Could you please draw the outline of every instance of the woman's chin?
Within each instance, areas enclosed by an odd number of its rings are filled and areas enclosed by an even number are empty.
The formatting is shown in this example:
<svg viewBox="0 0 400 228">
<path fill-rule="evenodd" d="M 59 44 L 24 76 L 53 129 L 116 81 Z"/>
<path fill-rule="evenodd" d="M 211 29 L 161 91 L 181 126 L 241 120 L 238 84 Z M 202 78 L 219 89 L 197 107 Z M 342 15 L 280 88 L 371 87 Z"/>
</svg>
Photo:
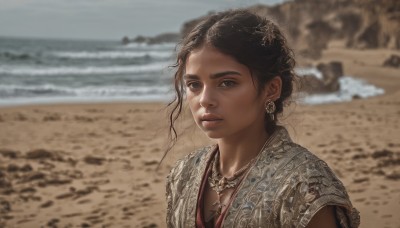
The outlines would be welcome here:
<svg viewBox="0 0 400 228">
<path fill-rule="evenodd" d="M 211 139 L 216 139 L 223 138 L 221 136 L 214 134 L 207 134 L 206 132 L 207 137 Z"/>
<path fill-rule="evenodd" d="M 207 137 L 211 139 L 218 139 L 226 137 L 227 134 L 223 132 L 214 130 L 206 130 L 202 129 L 202 130 Z"/>
<path fill-rule="evenodd" d="M 201 130 L 208 138 L 213 139 L 218 139 L 223 137 L 225 135 L 220 132 L 221 131 L 214 130 L 204 129 L 203 127 L 199 126 L 199 127 Z"/>
</svg>

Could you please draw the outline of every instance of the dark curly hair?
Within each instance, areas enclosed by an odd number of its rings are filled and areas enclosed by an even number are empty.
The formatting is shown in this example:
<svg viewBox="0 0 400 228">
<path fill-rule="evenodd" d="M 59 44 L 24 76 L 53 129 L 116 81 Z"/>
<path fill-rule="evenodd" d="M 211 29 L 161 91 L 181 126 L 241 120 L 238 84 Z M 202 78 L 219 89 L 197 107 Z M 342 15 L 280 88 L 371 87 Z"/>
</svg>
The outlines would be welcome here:
<svg viewBox="0 0 400 228">
<path fill-rule="evenodd" d="M 193 50 L 200 48 L 205 44 L 209 44 L 221 52 L 233 57 L 240 63 L 248 67 L 251 73 L 253 80 L 257 81 L 259 95 L 266 83 L 276 76 L 280 76 L 282 83 L 282 88 L 280 98 L 275 101 L 276 109 L 274 120 L 270 119 L 269 115 L 265 115 L 265 130 L 270 133 L 276 128 L 277 115 L 283 111 L 284 101 L 291 96 L 293 89 L 293 83 L 296 76 L 294 72 L 295 61 L 293 51 L 288 47 L 286 39 L 278 27 L 274 23 L 247 10 L 240 9 L 238 10 L 230 10 L 210 15 L 202 20 L 185 36 L 180 45 L 176 62 L 173 67 L 177 68 L 174 78 L 175 90 L 176 95 L 173 101 L 167 105 L 172 108 L 169 114 L 170 132 L 171 144 L 166 153 L 170 150 L 177 140 L 178 136 L 174 124 L 182 112 L 184 91 L 183 77 L 186 63 L 188 57 Z"/>
</svg>

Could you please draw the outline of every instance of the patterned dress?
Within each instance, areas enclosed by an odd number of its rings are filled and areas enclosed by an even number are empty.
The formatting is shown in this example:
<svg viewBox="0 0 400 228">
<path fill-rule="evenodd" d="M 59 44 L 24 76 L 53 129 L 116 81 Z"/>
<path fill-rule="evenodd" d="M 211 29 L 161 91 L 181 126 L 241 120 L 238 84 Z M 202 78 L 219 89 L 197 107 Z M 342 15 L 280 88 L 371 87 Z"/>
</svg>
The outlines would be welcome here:
<svg viewBox="0 0 400 228">
<path fill-rule="evenodd" d="M 327 205 L 334 205 L 336 219 L 343 228 L 354 228 L 359 227 L 360 220 L 359 213 L 352 205 L 348 195 L 343 185 L 326 163 L 304 148 L 292 142 L 287 131 L 284 127 L 279 126 L 273 134 L 269 145 L 261 151 L 253 166 L 248 170 L 245 177 L 238 187 L 237 192 L 223 215 L 221 227 L 300 228 L 305 228 L 317 211 Z M 166 189 L 167 203 L 167 227 L 182 228 L 196 227 L 197 204 L 203 175 L 217 147 L 217 145 L 202 148 L 188 155 L 177 163 L 168 176 Z"/>
</svg>

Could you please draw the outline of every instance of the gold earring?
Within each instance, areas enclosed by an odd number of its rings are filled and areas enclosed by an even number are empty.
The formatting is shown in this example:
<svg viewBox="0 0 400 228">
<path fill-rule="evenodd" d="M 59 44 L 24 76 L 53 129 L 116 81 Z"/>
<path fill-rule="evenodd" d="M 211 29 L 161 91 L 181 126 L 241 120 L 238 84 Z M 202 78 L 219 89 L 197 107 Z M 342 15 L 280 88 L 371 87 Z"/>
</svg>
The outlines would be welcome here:
<svg viewBox="0 0 400 228">
<path fill-rule="evenodd" d="M 270 100 L 266 102 L 265 107 L 266 113 L 269 114 L 271 120 L 274 121 L 274 114 L 276 110 L 276 107 L 274 102 Z"/>
</svg>

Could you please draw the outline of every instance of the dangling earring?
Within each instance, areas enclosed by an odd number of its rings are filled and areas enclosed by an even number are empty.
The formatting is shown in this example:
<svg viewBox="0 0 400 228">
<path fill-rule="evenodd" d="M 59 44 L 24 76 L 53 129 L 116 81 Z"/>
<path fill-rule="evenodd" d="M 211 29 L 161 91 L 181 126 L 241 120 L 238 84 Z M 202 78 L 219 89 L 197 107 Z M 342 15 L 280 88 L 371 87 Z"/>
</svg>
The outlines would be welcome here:
<svg viewBox="0 0 400 228">
<path fill-rule="evenodd" d="M 271 120 L 274 121 L 274 113 L 276 109 L 275 103 L 272 101 L 270 100 L 266 102 L 265 107 L 266 113 L 269 114 Z"/>
</svg>

